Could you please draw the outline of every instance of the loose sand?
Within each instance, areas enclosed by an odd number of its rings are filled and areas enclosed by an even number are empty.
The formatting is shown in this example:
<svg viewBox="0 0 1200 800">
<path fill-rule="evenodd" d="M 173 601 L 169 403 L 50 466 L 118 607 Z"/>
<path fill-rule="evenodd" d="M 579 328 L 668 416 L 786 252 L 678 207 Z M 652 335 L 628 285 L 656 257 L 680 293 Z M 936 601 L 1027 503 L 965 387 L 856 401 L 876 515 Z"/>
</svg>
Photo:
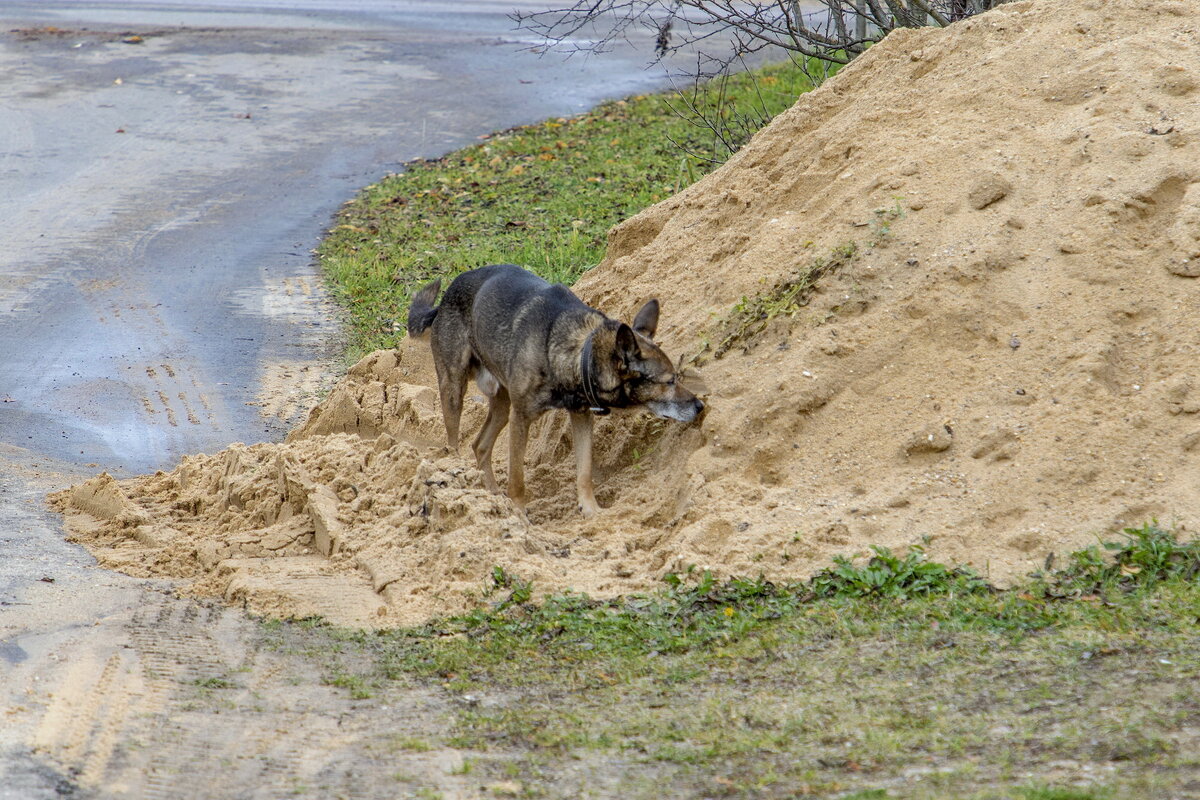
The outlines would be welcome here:
<svg viewBox="0 0 1200 800">
<path fill-rule="evenodd" d="M 531 445 L 529 519 L 486 491 L 469 460 L 445 452 L 429 355 L 419 342 L 365 358 L 287 440 L 186 458 L 175 471 L 118 482 L 104 475 L 55 496 L 73 532 L 107 566 L 135 574 L 181 578 L 196 593 L 216 594 L 268 615 L 323 614 L 336 622 L 372 626 L 414 623 L 473 603 L 496 565 L 533 582 L 537 593 L 574 589 L 602 597 L 648 589 L 667 571 L 693 564 L 727 575 L 806 577 L 836 554 L 927 541 L 931 558 L 971 564 L 1001 584 L 1038 567 L 1048 554 L 1086 546 L 1099 535 L 1152 518 L 1194 530 L 1200 484 L 1200 16 L 1193 3 L 1163 0 L 1015 2 L 944 30 L 898 31 L 775 121 L 716 173 L 612 230 L 607 258 L 576 286 L 583 299 L 625 319 L 651 295 L 663 301 L 662 341 L 668 352 L 699 358 L 709 411 L 699 427 L 617 414 L 599 421 L 597 475 L 603 514 L 585 521 L 573 512 L 573 463 L 564 419 L 548 414 Z M 853 240 L 858 253 L 823 276 L 805 306 L 790 306 L 718 359 L 704 349 L 727 334 L 731 311 L 741 298 L 763 295 Z M 479 401 L 469 403 L 467 432 L 483 418 Z"/>
</svg>

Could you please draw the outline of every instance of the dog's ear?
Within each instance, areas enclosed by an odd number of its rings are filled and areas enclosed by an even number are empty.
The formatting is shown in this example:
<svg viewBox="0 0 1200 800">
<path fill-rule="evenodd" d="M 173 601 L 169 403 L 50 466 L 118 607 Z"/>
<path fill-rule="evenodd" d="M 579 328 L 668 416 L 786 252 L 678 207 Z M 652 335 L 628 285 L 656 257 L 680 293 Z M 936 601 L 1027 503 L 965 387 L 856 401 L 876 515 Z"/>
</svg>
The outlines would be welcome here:
<svg viewBox="0 0 1200 800">
<path fill-rule="evenodd" d="M 655 333 L 657 327 L 660 307 L 657 299 L 651 299 L 639 310 L 633 321 L 632 328 L 635 332 L 644 336 L 652 339 Z"/>
<path fill-rule="evenodd" d="M 619 363 L 626 367 L 632 362 L 641 358 L 640 346 L 632 328 L 628 325 L 621 323 L 616 332 L 615 341 L 614 355 Z"/>
</svg>

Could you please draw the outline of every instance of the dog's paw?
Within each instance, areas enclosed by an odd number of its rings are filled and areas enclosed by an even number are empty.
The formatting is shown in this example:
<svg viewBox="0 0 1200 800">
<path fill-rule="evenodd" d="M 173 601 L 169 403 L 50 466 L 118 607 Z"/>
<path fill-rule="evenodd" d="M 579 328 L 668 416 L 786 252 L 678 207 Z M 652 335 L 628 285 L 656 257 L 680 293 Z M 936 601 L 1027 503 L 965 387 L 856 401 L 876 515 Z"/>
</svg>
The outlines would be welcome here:
<svg viewBox="0 0 1200 800">
<path fill-rule="evenodd" d="M 589 503 L 580 503 L 576 508 L 583 517 L 592 517 L 599 513 L 601 510 L 600 506 L 595 502 Z"/>
</svg>

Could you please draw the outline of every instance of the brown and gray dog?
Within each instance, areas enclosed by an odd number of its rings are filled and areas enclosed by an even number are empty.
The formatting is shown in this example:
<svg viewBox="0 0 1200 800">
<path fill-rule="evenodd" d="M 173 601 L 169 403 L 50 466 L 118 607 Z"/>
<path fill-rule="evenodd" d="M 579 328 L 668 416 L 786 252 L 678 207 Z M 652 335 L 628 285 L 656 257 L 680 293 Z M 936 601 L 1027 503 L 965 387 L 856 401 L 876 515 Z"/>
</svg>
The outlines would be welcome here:
<svg viewBox="0 0 1200 800">
<path fill-rule="evenodd" d="M 652 340 L 660 314 L 657 299 L 645 303 L 630 326 L 587 306 L 563 285 L 553 285 L 515 265 L 491 265 L 463 273 L 452 281 L 439 306 L 435 306 L 441 280 L 426 285 L 413 299 L 406 324 L 410 337 L 421 337 L 429 330 L 449 446 L 457 450 L 463 398 L 471 376 L 489 400 L 488 414 L 472 448 L 488 489 L 500 492 L 491 467 L 492 448 L 499 433 L 511 419 L 508 494 L 520 507 L 525 507 L 524 462 L 529 425 L 550 408 L 569 411 L 576 464 L 579 509 L 587 516 L 598 512 L 592 477 L 592 414 L 643 406 L 658 416 L 691 423 L 703 409 L 703 403 L 679 383 L 670 359 Z"/>
</svg>

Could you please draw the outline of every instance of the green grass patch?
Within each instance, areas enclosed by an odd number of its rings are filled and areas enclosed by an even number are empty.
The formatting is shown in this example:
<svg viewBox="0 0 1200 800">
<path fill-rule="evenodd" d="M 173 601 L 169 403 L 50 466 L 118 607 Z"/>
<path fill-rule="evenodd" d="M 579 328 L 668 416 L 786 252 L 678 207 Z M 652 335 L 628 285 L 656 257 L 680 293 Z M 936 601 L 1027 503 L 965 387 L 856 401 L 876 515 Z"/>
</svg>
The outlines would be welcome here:
<svg viewBox="0 0 1200 800">
<path fill-rule="evenodd" d="M 313 628 L 313 658 L 336 661 L 336 673 L 358 670 L 357 682 L 381 698 L 415 683 L 437 685 L 450 698 L 461 698 L 446 744 L 473 751 L 473 770 L 482 778 L 518 777 L 534 796 L 572 796 L 555 788 L 555 770 L 580 761 L 621 762 L 614 784 L 595 796 L 656 797 L 667 779 L 678 797 L 1092 798 L 1174 796 L 1200 779 L 1200 654 L 1194 646 L 1200 625 L 1200 582 L 1192 565 L 1200 547 L 1152 523 L 1084 552 L 1012 589 L 996 591 L 967 569 L 931 563 L 919 547 L 900 555 L 876 547 L 868 558 L 842 558 L 811 580 L 780 585 L 761 579 L 718 580 L 704 570 L 670 574 L 659 591 L 603 602 L 572 593 L 532 604 L 529 584 L 498 570 L 477 611 L 418 629 L 375 633 Z"/>
<path fill-rule="evenodd" d="M 789 107 L 811 84 L 800 68 L 784 64 L 730 77 L 703 89 L 642 96 L 607 103 L 587 113 L 509 130 L 436 160 L 411 162 L 403 171 L 368 187 L 340 213 L 337 223 L 319 249 L 319 259 L 334 294 L 348 311 L 353 354 L 394 345 L 400 335 L 410 295 L 427 281 L 491 263 L 518 263 L 553 281 L 569 284 L 602 259 L 608 229 L 644 208 L 670 196 L 708 172 L 772 116 Z M 697 121 L 697 113 L 730 124 L 722 137 Z"/>
</svg>

